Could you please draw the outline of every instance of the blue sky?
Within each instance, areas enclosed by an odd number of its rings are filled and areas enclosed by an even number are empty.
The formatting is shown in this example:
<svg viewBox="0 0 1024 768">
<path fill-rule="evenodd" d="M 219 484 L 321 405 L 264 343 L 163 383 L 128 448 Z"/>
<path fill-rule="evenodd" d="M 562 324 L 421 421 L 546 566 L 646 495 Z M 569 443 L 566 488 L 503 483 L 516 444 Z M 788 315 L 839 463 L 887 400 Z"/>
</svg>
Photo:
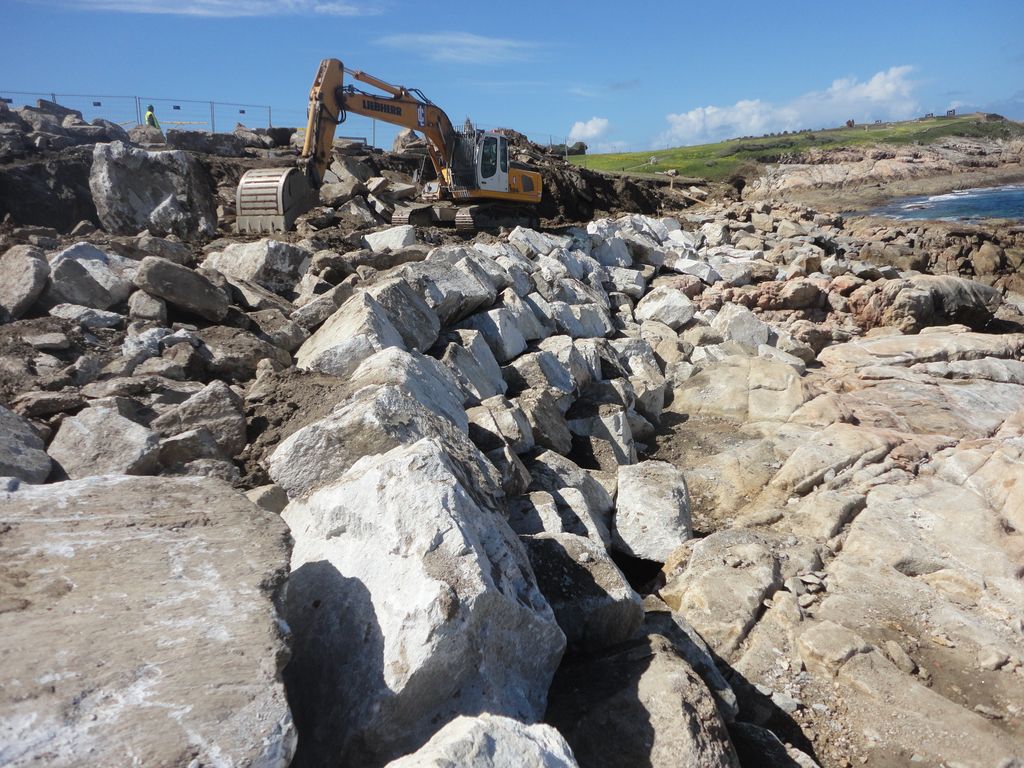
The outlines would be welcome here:
<svg viewBox="0 0 1024 768">
<path fill-rule="evenodd" d="M 422 91 L 460 123 L 467 115 L 483 127 L 510 126 L 542 142 L 581 138 L 598 151 L 649 149 L 787 129 L 833 126 L 851 117 L 859 122 L 905 118 L 949 108 L 990 110 L 1024 120 L 1024 3 L 1019 0 L 896 0 L 849 3 L 793 2 L 541 2 L 526 0 L 506 3 L 331 0 L 0 0 L 0 94 L 22 102 L 31 100 L 4 90 L 70 94 L 60 101 L 126 122 L 134 116 L 133 102 L 105 97 L 137 94 L 155 103 L 162 122 L 208 128 L 210 100 L 250 105 L 271 105 L 274 124 L 303 124 L 308 88 L 320 58 L 337 57 L 349 66 Z M 253 126 L 266 123 L 266 111 L 247 107 L 217 107 L 217 129 L 229 128 L 237 118 Z M 339 133 L 375 137 L 380 145 L 389 144 L 394 130 L 354 116 Z M 104 96 L 96 109 L 91 94 Z"/>
</svg>

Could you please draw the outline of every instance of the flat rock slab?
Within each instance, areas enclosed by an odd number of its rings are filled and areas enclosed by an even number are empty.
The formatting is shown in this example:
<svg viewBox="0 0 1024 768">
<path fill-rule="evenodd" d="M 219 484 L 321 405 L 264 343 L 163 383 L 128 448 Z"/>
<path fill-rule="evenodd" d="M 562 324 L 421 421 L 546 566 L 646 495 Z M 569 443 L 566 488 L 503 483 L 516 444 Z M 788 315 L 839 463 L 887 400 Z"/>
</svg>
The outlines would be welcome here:
<svg viewBox="0 0 1024 768">
<path fill-rule="evenodd" d="M 272 600 L 288 569 L 287 528 L 278 516 L 263 511 L 223 483 L 209 479 L 102 477 L 0 493 L 0 563 L 3 686 L 0 690 L 0 763 L 11 766 L 132 765 L 287 766 L 295 748 L 294 729 L 278 672 L 286 652 Z"/>
</svg>

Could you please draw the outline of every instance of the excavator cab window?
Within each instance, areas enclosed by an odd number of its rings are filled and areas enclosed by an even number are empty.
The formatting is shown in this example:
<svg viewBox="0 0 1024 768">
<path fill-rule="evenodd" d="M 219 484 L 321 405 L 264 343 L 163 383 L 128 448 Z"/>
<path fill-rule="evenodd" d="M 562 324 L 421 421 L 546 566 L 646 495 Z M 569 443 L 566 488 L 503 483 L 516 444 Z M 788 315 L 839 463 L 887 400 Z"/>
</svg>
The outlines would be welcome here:
<svg viewBox="0 0 1024 768">
<path fill-rule="evenodd" d="M 497 172 L 498 166 L 498 141 L 496 137 L 490 136 L 486 136 L 482 145 L 480 173 L 483 179 L 491 178 Z"/>
<path fill-rule="evenodd" d="M 502 173 L 508 173 L 508 143 L 506 137 L 499 137 L 499 162 Z"/>
</svg>

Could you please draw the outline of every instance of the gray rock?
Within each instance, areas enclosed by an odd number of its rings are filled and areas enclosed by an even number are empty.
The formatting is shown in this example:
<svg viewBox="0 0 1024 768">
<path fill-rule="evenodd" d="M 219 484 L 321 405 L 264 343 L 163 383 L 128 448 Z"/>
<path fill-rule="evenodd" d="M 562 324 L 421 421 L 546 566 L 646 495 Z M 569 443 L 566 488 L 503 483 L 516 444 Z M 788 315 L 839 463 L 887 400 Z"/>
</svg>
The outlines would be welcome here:
<svg viewBox="0 0 1024 768">
<path fill-rule="evenodd" d="M 129 298 L 128 306 L 130 318 L 134 320 L 152 321 L 162 325 L 167 325 L 167 310 L 166 303 L 161 299 L 151 295 L 143 290 L 136 290 Z"/>
<path fill-rule="evenodd" d="M 188 246 L 179 241 L 176 237 L 170 236 L 166 238 L 154 236 L 148 231 L 139 236 L 136 242 L 136 246 L 148 255 L 156 256 L 178 264 L 189 265 L 192 260 L 192 253 Z"/>
<path fill-rule="evenodd" d="M 513 316 L 507 309 L 499 308 L 484 312 L 480 312 L 462 320 L 459 327 L 468 330 L 475 330 L 480 332 L 490 347 L 496 359 L 501 363 L 508 362 L 526 350 L 527 344 Z"/>
<path fill-rule="evenodd" d="M 17 245 L 8 249 L 0 259 L 0 314 L 4 314 L 11 319 L 18 319 L 28 311 L 43 292 L 50 273 L 49 265 L 41 249 L 25 245 Z"/>
<path fill-rule="evenodd" d="M 740 768 L 725 725 L 709 692 L 701 679 L 675 651 L 670 641 L 659 635 L 650 635 L 594 659 L 585 659 L 560 669 L 552 687 L 546 719 L 565 736 L 582 765 L 642 765 L 654 768 Z"/>
<path fill-rule="evenodd" d="M 64 419 L 48 449 L 48 454 L 68 478 L 74 480 L 92 476 L 112 474 L 141 475 L 150 474 L 155 470 L 158 459 L 159 438 L 156 433 L 123 417 L 115 411 L 102 408 L 86 408 L 77 415 Z"/>
<path fill-rule="evenodd" d="M 280 310 L 272 308 L 248 313 L 247 315 L 252 322 L 255 330 L 263 339 L 285 351 L 291 353 L 298 349 L 301 345 L 310 335 L 302 326 L 288 318 Z"/>
<path fill-rule="evenodd" d="M 352 284 L 346 281 L 321 294 L 299 308 L 292 311 L 290 315 L 291 319 L 310 332 L 314 331 L 321 325 L 351 297 L 356 290 Z"/>
<path fill-rule="evenodd" d="M 472 717 L 461 716 L 451 721 L 415 753 L 388 763 L 386 768 L 511 768 L 577 768 L 577 764 L 568 745 L 558 731 L 544 724 L 528 725 L 506 717 L 485 713 Z"/>
<path fill-rule="evenodd" d="M 346 203 L 353 198 L 360 195 L 365 195 L 367 191 L 365 185 L 353 178 L 338 182 L 328 183 L 322 185 L 319 191 L 320 200 L 325 206 L 338 207 Z"/>
<path fill-rule="evenodd" d="M 121 142 L 97 144 L 94 150 L 89 184 L 100 222 L 108 232 L 133 235 L 145 229 L 156 235 L 174 234 L 184 240 L 213 235 L 216 230 L 217 220 L 211 183 L 199 164 L 184 151 L 152 152 L 130 147 Z"/>
<path fill-rule="evenodd" d="M 211 375 L 229 380 L 244 381 L 255 378 L 260 362 L 267 359 L 272 367 L 288 367 L 293 361 L 288 352 L 244 330 L 225 326 L 210 326 L 196 334 L 200 342 L 197 352 Z"/>
<path fill-rule="evenodd" d="M 606 240 L 603 240 L 593 248 L 591 254 L 603 267 L 632 267 L 633 259 L 626 241 L 622 237 L 614 236 Z"/>
<path fill-rule="evenodd" d="M 49 310 L 49 315 L 76 323 L 79 327 L 88 329 L 109 328 L 116 328 L 124 325 L 127 319 L 124 315 L 83 306 L 70 304 L 58 304 Z"/>
<path fill-rule="evenodd" d="M 12 477 L 28 483 L 44 483 L 51 471 L 51 461 L 45 450 L 44 442 L 31 426 L 29 422 L 14 412 L 0 405 L 0 477 Z"/>
<path fill-rule="evenodd" d="M 95 278 L 83 264 L 73 259 L 59 261 L 49 272 L 49 282 L 39 298 L 40 305 L 45 309 L 64 303 L 104 309 L 113 305 L 115 301 L 108 291 Z"/>
<path fill-rule="evenodd" d="M 610 531 L 613 502 L 608 492 L 590 473 L 576 465 L 572 460 L 551 451 L 546 451 L 529 460 L 527 467 L 532 477 L 531 490 L 548 492 L 556 503 L 561 524 L 560 531 L 584 536 L 602 542 L 607 548 L 611 541 Z"/>
<path fill-rule="evenodd" d="M 585 653 L 593 652 L 630 639 L 643 621 L 644 613 L 640 597 L 630 586 L 601 543 L 582 536 L 566 533 L 544 533 L 523 538 L 539 588 L 553 610 L 559 625 L 566 636 L 569 651 Z"/>
<path fill-rule="evenodd" d="M 531 390 L 524 391 L 516 398 L 516 402 L 526 416 L 537 444 L 562 454 L 568 454 L 572 448 L 572 437 L 564 415 L 558 404 L 558 398 L 546 390 Z"/>
<path fill-rule="evenodd" d="M 613 530 L 613 544 L 618 551 L 649 560 L 664 562 L 679 545 L 692 537 L 690 500 L 683 472 L 668 462 L 658 461 L 644 461 L 636 464 L 619 467 L 616 505 Z"/>
<path fill-rule="evenodd" d="M 288 504 L 288 498 L 286 493 L 280 487 L 273 484 L 263 485 L 246 492 L 246 497 L 255 504 L 261 508 L 279 515 Z"/>
<path fill-rule="evenodd" d="M 105 477 L 21 489 L 0 495 L 6 531 L 0 542 L 0 561 L 20 578 L 5 582 L 0 628 L 4 638 L 6 681 L 0 693 L 0 722 L 4 722 L 4 761 L 19 765 L 123 765 L 128 754 L 141 765 L 227 765 L 284 768 L 295 750 L 296 737 L 279 672 L 288 654 L 274 606 L 275 592 L 285 578 L 288 559 L 287 530 L 282 520 L 253 506 L 240 494 L 215 480 Z"/>
<path fill-rule="evenodd" d="M 138 287 L 155 297 L 159 298 L 180 309 L 213 321 L 221 320 L 227 315 L 229 304 L 226 294 L 200 273 L 161 258 L 149 256 L 143 259 L 135 279 Z"/>
<path fill-rule="evenodd" d="M 507 400 L 504 396 L 499 395 L 483 401 L 479 406 L 468 409 L 467 414 L 469 421 L 469 434 L 476 445 L 486 452 L 507 446 L 517 454 L 526 453 L 534 447 L 534 440 L 531 427 L 525 415 L 519 407 Z"/>
<path fill-rule="evenodd" d="M 211 434 L 224 456 L 231 457 L 240 453 L 246 446 L 246 421 L 242 409 L 242 399 L 222 381 L 214 381 L 180 404 L 167 411 L 151 422 L 151 428 L 166 437 L 204 428 Z"/>
<path fill-rule="evenodd" d="M 364 290 L 378 302 L 393 325 L 399 333 L 408 349 L 423 352 L 430 348 L 437 339 L 440 329 L 440 322 L 436 314 L 416 291 L 403 278 L 395 278 L 375 283 Z"/>
<path fill-rule="evenodd" d="M 567 367 L 553 353 L 546 351 L 540 351 L 522 355 L 501 370 L 511 392 L 517 393 L 527 389 L 547 389 L 555 396 L 562 411 L 567 410 L 575 398 L 577 387 L 576 382 Z"/>
<path fill-rule="evenodd" d="M 160 440 L 159 463 L 165 467 L 174 467 L 186 465 L 201 459 L 218 459 L 223 458 L 223 454 L 216 440 L 209 430 L 204 427 L 188 430 Z"/>
<path fill-rule="evenodd" d="M 472 405 L 505 392 L 506 388 L 504 381 L 499 379 L 500 384 L 495 382 L 475 356 L 463 346 L 453 342 L 448 344 L 440 361 L 451 371 L 463 392 L 465 405 Z M 468 332 L 481 338 L 480 342 L 486 349 L 486 343 L 482 341 L 482 336 L 476 332 Z M 493 355 L 487 347 L 487 353 L 493 361 Z"/>
<path fill-rule="evenodd" d="M 291 314 L 297 309 L 294 304 L 255 282 L 217 271 L 206 274 L 212 280 L 218 276 L 226 283 L 232 302 L 245 309 L 255 311 L 270 309 L 276 309 L 287 315 Z"/>
<path fill-rule="evenodd" d="M 296 722 L 310 737 L 301 743 L 298 759 L 306 764 L 377 765 L 421 747 L 442 725 L 460 715 L 487 712 L 532 722 L 544 714 L 547 689 L 566 642 L 535 582 L 525 551 L 502 517 L 461 480 L 461 470 L 436 442 L 426 439 L 356 463 L 341 480 L 289 505 L 283 514 L 295 538 L 286 617 L 294 635 L 293 658 L 285 673 Z"/>
<path fill-rule="evenodd" d="M 166 144 L 176 149 L 226 157 L 243 157 L 245 146 L 241 139 L 233 134 L 208 132 L 204 131 L 171 129 L 166 132 Z"/>
<path fill-rule="evenodd" d="M 212 269 L 235 278 L 254 282 L 264 288 L 277 293 L 290 293 L 308 268 L 313 253 L 308 249 L 292 244 L 268 238 L 251 243 L 232 243 L 222 251 L 216 251 L 207 256 L 201 265 L 207 269 Z"/>
</svg>

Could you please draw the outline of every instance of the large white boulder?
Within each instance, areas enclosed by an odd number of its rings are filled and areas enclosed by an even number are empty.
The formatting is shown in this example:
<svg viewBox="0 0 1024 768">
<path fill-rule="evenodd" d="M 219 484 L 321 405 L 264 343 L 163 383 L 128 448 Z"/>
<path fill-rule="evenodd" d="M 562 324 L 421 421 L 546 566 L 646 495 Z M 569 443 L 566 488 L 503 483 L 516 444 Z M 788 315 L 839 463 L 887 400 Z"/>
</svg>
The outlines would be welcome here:
<svg viewBox="0 0 1024 768">
<path fill-rule="evenodd" d="M 437 339 L 440 329 L 440 323 L 436 314 L 419 294 L 403 278 L 393 278 L 375 283 L 364 290 L 378 302 L 391 322 L 402 337 L 407 349 L 423 352 L 430 348 Z"/>
<path fill-rule="evenodd" d="M 721 335 L 723 339 L 736 341 L 753 352 L 761 345 L 768 343 L 771 331 L 768 325 L 761 320 L 750 310 L 740 304 L 725 303 L 711 322 L 711 327 Z"/>
<path fill-rule="evenodd" d="M 469 315 L 479 309 L 493 304 L 497 294 L 496 288 L 482 273 L 469 271 L 462 263 L 454 265 L 438 260 L 405 265 L 401 274 L 435 312 L 443 325 L 449 325 Z"/>
<path fill-rule="evenodd" d="M 159 235 L 173 234 L 188 241 L 199 236 L 211 236 L 216 232 L 217 220 L 212 181 L 196 160 L 183 151 L 148 152 L 117 141 L 109 144 L 97 144 L 94 149 L 89 184 L 99 220 L 105 230 L 117 234 L 134 235 L 143 230 Z"/>
<path fill-rule="evenodd" d="M 634 315 L 638 321 L 656 320 L 669 326 L 674 330 L 678 330 L 691 321 L 696 313 L 696 308 L 692 301 L 683 293 L 677 289 L 666 286 L 659 286 L 650 291 L 637 305 L 634 311 Z"/>
<path fill-rule="evenodd" d="M 364 237 L 366 244 L 374 253 L 378 253 L 389 250 L 397 250 L 416 244 L 416 236 L 415 227 L 411 225 L 401 225 L 369 234 Z"/>
<path fill-rule="evenodd" d="M 414 352 L 408 352 L 397 347 L 391 347 L 369 357 L 359 364 L 351 376 L 350 383 L 355 388 L 377 385 L 394 385 L 400 387 L 420 405 L 449 420 L 463 433 L 468 433 L 468 419 L 462 404 L 460 388 L 455 378 L 446 367 L 431 357 Z"/>
<path fill-rule="evenodd" d="M 347 301 L 311 336 L 302 345 L 295 354 L 296 365 L 301 368 L 316 370 L 339 376 L 349 376 L 362 361 L 379 351 L 391 347 L 404 348 L 403 339 L 382 308 L 372 297 L 363 292 L 358 292 Z"/>
<path fill-rule="evenodd" d="M 527 348 L 527 343 L 513 315 L 508 309 L 500 308 L 473 314 L 460 323 L 460 328 L 479 331 L 483 336 L 499 363 L 506 363 L 519 355 Z"/>
<path fill-rule="evenodd" d="M 79 242 L 50 257 L 49 264 L 51 279 L 39 300 L 44 309 L 63 303 L 80 304 L 100 309 L 105 309 L 126 300 L 135 288 L 132 281 L 139 268 L 138 262 L 113 253 L 108 253 L 86 242 Z M 93 284 L 100 286 L 109 297 L 109 304 L 92 297 Z M 85 296 L 85 301 L 76 300 Z M 84 273 L 78 267 L 84 268 Z"/>
<path fill-rule="evenodd" d="M 692 537 L 690 499 L 683 472 L 668 462 L 658 461 L 644 461 L 636 464 L 620 466 L 618 470 L 617 496 L 613 530 L 613 546 L 620 551 L 643 559 L 664 562 L 679 545 Z"/>
<path fill-rule="evenodd" d="M 576 768 L 577 764 L 568 745 L 558 731 L 550 726 L 542 724 L 528 725 L 506 717 L 484 713 L 474 717 L 459 716 L 439 731 L 417 752 L 389 763 L 386 768 L 509 768 Z"/>
<path fill-rule="evenodd" d="M 309 268 L 312 252 L 300 246 L 268 238 L 250 243 L 232 243 L 223 250 L 211 253 L 203 262 L 202 266 L 235 278 L 254 282 L 266 289 L 279 293 L 290 293 Z"/>
<path fill-rule="evenodd" d="M 472 444 L 466 434 L 449 420 L 422 405 L 403 388 L 394 384 L 368 386 L 359 390 L 351 400 L 339 405 L 330 415 L 293 433 L 276 448 L 266 461 L 270 477 L 292 497 L 298 497 L 339 480 L 357 460 L 363 457 L 383 454 L 399 446 L 413 443 L 425 437 L 433 438 L 444 446 L 449 455 L 457 457 L 472 476 L 474 484 L 480 492 L 496 497 L 500 481 L 495 470 Z"/>
<path fill-rule="evenodd" d="M 310 737 L 299 746 L 305 764 L 374 765 L 421 747 L 442 725 L 460 715 L 485 711 L 535 723 L 544 713 L 548 688 L 566 641 L 537 586 L 524 549 L 499 512 L 488 507 L 439 443 L 428 439 L 359 461 L 339 481 L 290 504 L 283 514 L 295 537 L 286 616 L 294 635 L 294 656 L 285 672 L 297 724 Z"/>
</svg>

